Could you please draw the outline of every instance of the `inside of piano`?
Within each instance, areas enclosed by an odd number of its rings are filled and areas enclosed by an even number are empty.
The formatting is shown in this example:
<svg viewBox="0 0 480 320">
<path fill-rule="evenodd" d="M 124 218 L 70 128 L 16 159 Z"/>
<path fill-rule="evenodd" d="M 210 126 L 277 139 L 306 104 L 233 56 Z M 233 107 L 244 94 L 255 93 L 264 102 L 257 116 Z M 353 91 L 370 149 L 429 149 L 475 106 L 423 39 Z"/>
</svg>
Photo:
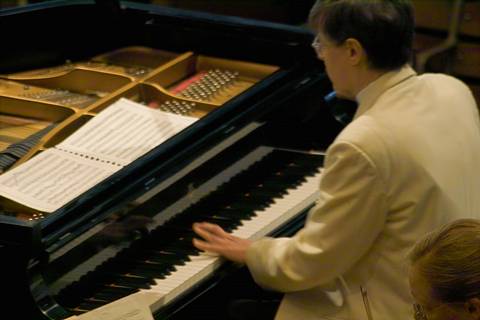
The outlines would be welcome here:
<svg viewBox="0 0 480 320">
<path fill-rule="evenodd" d="M 172 113 L 201 118 L 222 106 L 254 85 L 276 72 L 279 68 L 275 66 L 207 56 L 191 52 L 178 53 L 138 46 L 130 46 L 97 55 L 81 61 L 67 61 L 62 65 L 8 74 L 0 75 L 0 174 L 23 163 L 39 153 L 60 143 L 104 109 L 121 98 L 126 98 L 152 108 Z M 30 221 L 43 219 L 47 214 L 12 204 L 10 200 L 0 198 L 0 210 L 2 214 Z"/>
</svg>

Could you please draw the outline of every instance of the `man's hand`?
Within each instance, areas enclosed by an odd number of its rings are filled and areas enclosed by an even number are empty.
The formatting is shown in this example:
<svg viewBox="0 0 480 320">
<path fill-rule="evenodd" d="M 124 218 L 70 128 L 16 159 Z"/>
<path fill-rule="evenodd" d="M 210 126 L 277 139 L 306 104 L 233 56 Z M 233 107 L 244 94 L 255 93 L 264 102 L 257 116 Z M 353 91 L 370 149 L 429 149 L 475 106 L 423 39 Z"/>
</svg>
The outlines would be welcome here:
<svg viewBox="0 0 480 320">
<path fill-rule="evenodd" d="M 251 244 L 250 240 L 240 238 L 232 235 L 226 232 L 218 225 L 204 222 L 193 224 L 193 229 L 197 235 L 198 235 L 204 240 L 194 239 L 193 241 L 193 245 L 200 250 L 216 253 L 228 259 L 238 263 L 245 263 L 246 252 Z"/>
</svg>

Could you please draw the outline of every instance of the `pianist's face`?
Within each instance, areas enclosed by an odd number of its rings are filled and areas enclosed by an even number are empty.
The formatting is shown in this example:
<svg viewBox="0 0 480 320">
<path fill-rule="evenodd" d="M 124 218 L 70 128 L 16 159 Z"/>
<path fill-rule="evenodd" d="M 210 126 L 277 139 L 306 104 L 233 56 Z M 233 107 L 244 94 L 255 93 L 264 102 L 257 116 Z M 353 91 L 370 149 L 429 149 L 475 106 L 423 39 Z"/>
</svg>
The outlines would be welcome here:
<svg viewBox="0 0 480 320">
<path fill-rule="evenodd" d="M 353 89 L 351 78 L 353 70 L 351 66 L 349 49 L 346 43 L 341 44 L 337 44 L 321 32 L 319 32 L 312 44 L 319 59 L 323 61 L 325 65 L 326 72 L 333 85 L 333 87 L 339 97 L 354 99 L 356 94 Z"/>
</svg>

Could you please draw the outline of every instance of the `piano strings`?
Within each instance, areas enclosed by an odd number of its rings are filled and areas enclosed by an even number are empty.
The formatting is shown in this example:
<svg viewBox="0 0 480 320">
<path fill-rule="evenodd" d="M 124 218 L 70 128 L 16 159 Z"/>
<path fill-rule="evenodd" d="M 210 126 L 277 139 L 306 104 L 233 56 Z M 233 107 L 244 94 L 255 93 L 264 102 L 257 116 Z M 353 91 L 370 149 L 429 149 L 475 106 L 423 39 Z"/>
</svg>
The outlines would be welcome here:
<svg viewBox="0 0 480 320">
<path fill-rule="evenodd" d="M 60 105 L 82 109 L 96 102 L 101 96 L 106 94 L 98 92 L 92 93 L 79 93 L 64 89 L 54 88 L 49 88 L 27 84 L 23 84 L 19 82 L 13 81 L 0 80 L 0 94 L 5 94 L 11 96 L 28 99 L 41 100 L 39 101 L 54 103 Z M 44 71 L 48 74 L 51 72 Z"/>
<path fill-rule="evenodd" d="M 174 94 L 184 98 L 205 102 L 218 103 L 224 102 L 249 87 L 241 80 L 239 71 L 211 69 L 210 70 L 200 71 L 189 77 L 169 90 Z"/>
<path fill-rule="evenodd" d="M 155 109 L 159 109 L 159 110 L 176 114 L 183 115 L 187 116 L 191 114 L 197 103 L 178 100 L 167 100 L 160 104 L 156 101 L 154 100 L 146 104 L 148 106 Z"/>
</svg>

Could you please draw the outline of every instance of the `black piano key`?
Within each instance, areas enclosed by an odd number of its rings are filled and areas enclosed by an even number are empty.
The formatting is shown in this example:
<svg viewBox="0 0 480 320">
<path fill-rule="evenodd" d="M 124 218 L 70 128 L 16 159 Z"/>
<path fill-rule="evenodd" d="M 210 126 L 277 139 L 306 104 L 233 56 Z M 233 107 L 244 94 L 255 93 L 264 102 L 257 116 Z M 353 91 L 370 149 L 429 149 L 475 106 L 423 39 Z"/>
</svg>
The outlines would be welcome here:
<svg viewBox="0 0 480 320">
<path fill-rule="evenodd" d="M 175 265 L 183 265 L 187 259 L 188 255 L 184 253 L 176 255 L 163 249 L 165 249 L 164 247 L 160 250 L 151 250 L 145 251 L 142 255 L 141 259 L 136 260 L 135 264 L 138 265 L 139 263 L 147 267 L 157 268 L 160 267 L 165 268 L 167 272 L 175 269 Z"/>
<path fill-rule="evenodd" d="M 251 210 L 247 210 L 244 208 L 236 208 L 229 206 L 224 206 L 226 207 L 219 208 L 216 212 L 216 214 L 224 216 L 228 216 L 234 218 L 236 218 L 238 222 L 239 221 L 245 220 L 245 221 L 249 220 L 253 217 L 255 216 L 255 212 Z"/>
<path fill-rule="evenodd" d="M 119 264 L 117 266 L 108 268 L 108 265 L 104 265 L 100 268 L 97 269 L 95 273 L 96 277 L 93 281 L 97 281 L 106 282 L 110 284 L 116 284 L 118 280 L 124 279 L 128 282 L 142 284 L 149 284 L 147 283 L 153 284 L 152 279 L 153 278 L 147 277 L 133 276 L 128 274 L 130 268 L 126 268 L 125 265 Z"/>
<path fill-rule="evenodd" d="M 90 298 L 86 298 L 81 301 L 86 302 L 101 303 L 105 304 L 107 302 L 106 300 L 96 299 L 89 297 Z"/>
<path fill-rule="evenodd" d="M 83 310 L 89 311 L 95 309 L 104 305 L 109 302 L 103 300 L 101 301 L 97 300 L 97 301 L 90 299 L 87 301 L 85 301 L 79 304 L 77 308 Z"/>
<path fill-rule="evenodd" d="M 192 240 L 189 244 L 181 245 L 174 244 L 170 244 L 165 247 L 165 250 L 171 252 L 176 252 L 180 251 L 185 254 L 190 255 L 197 255 L 201 252 L 199 250 L 194 247 L 193 247 L 192 243 L 193 239 Z"/>
<path fill-rule="evenodd" d="M 78 316 L 91 310 L 82 309 L 78 308 L 67 308 L 70 312 L 77 316 Z"/>
<path fill-rule="evenodd" d="M 121 298 L 139 291 L 138 289 L 128 288 L 122 287 L 106 286 L 101 290 L 100 290 L 93 295 L 92 298 L 111 302 Z"/>
<path fill-rule="evenodd" d="M 179 235 L 180 234 L 188 234 L 191 230 L 191 226 L 187 224 L 189 223 L 188 219 L 173 219 L 161 228 L 162 232 L 158 235 L 162 237 L 171 236 L 169 237 L 174 237 Z"/>
<path fill-rule="evenodd" d="M 257 189 L 262 189 L 273 194 L 283 195 L 287 193 L 287 189 L 293 184 L 279 183 L 278 181 L 272 180 L 268 180 L 268 179 L 257 185 Z M 254 190 L 251 191 L 255 191 L 255 188 Z"/>
<path fill-rule="evenodd" d="M 140 260 L 140 258 L 136 258 L 139 260 L 127 260 L 124 258 L 115 260 L 114 263 L 109 264 L 105 264 L 98 268 L 97 267 L 96 273 L 129 276 L 130 275 L 142 277 L 149 279 L 155 278 L 159 279 L 163 278 L 168 275 L 175 270 L 174 266 L 170 263 L 160 263 L 148 262 L 148 257 L 145 257 Z"/>
<path fill-rule="evenodd" d="M 130 275 L 145 277 L 153 279 L 165 279 L 166 277 L 166 273 L 162 271 L 154 269 L 143 268 L 139 267 L 133 267 L 129 272 Z"/>
<path fill-rule="evenodd" d="M 135 266 L 131 267 L 132 272 L 142 272 L 154 274 L 156 278 L 161 278 L 165 277 L 169 275 L 176 270 L 175 265 L 171 263 L 167 263 L 159 262 L 157 263 L 151 260 L 146 261 L 138 261 L 134 262 Z"/>
<path fill-rule="evenodd" d="M 179 259 L 183 258 L 188 254 L 181 250 L 176 250 L 178 249 L 172 250 L 171 247 L 175 243 L 177 248 L 183 247 L 184 248 L 188 248 L 191 243 L 188 239 L 193 237 L 193 235 L 186 238 L 179 237 L 178 236 L 173 236 L 165 232 L 163 238 L 161 234 L 156 237 L 152 238 L 152 241 L 156 241 L 156 246 L 150 246 L 149 249 L 162 252 L 171 255 L 171 259 Z"/>
<path fill-rule="evenodd" d="M 148 289 L 153 285 L 156 283 L 152 280 L 154 279 L 139 277 L 132 277 L 120 275 L 116 275 L 111 283 L 113 285 L 132 288 L 137 288 Z"/>
</svg>

